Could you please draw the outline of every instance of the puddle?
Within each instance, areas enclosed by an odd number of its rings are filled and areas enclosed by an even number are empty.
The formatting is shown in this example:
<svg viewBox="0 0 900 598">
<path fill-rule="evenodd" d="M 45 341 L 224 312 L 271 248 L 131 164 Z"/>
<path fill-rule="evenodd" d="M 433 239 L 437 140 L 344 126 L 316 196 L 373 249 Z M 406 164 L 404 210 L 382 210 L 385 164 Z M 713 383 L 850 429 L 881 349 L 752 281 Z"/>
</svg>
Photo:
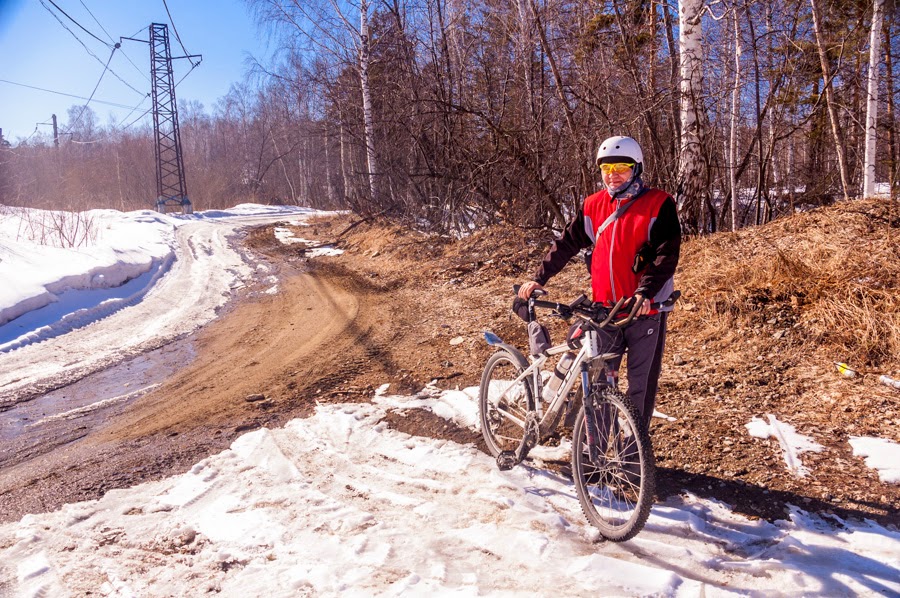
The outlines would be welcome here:
<svg viewBox="0 0 900 598">
<path fill-rule="evenodd" d="M 191 362 L 197 353 L 190 338 L 184 338 L 130 359 L 115 366 L 88 376 L 70 385 L 55 390 L 32 400 L 19 403 L 0 415 L 0 464 L 20 460 L 47 450 L 40 445 L 57 446 L 82 436 L 108 418 L 122 412 L 135 400 L 156 388 L 168 377 Z"/>
</svg>

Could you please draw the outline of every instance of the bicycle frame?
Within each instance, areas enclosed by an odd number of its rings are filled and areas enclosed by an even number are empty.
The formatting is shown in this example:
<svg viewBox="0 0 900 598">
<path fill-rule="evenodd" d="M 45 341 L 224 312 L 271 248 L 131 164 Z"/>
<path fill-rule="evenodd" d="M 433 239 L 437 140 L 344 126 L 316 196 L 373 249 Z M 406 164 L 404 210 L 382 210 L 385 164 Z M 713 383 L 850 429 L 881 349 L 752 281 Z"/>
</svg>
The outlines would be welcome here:
<svg viewBox="0 0 900 598">
<path fill-rule="evenodd" d="M 543 383 L 542 379 L 543 365 L 552 357 L 570 351 L 574 348 L 567 343 L 550 347 L 538 356 L 529 356 L 531 363 L 500 395 L 505 396 L 509 390 L 529 376 L 532 380 L 532 387 L 535 391 L 535 410 L 539 419 L 538 427 L 541 438 L 553 432 L 556 426 L 561 411 L 565 404 L 565 399 L 580 378 L 584 397 L 590 392 L 592 382 L 590 378 L 590 365 L 598 360 L 604 364 L 620 355 L 616 353 L 601 353 L 599 347 L 599 332 L 589 325 L 584 331 L 584 337 L 581 341 L 582 345 L 559 387 L 547 406 L 545 413 L 542 399 Z M 507 412 L 502 415 L 509 418 L 525 429 L 526 423 Z"/>
</svg>

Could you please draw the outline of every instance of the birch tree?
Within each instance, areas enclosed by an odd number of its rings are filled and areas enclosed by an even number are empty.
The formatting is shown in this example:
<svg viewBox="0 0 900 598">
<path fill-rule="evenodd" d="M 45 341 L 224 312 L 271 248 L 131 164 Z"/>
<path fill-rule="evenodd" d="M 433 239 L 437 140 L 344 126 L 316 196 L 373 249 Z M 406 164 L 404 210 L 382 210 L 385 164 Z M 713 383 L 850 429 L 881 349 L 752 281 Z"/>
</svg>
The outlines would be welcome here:
<svg viewBox="0 0 900 598">
<path fill-rule="evenodd" d="M 881 35 L 884 0 L 874 0 L 871 26 L 869 63 L 867 79 L 867 109 L 866 118 L 865 141 L 863 196 L 868 197 L 874 195 L 875 189 L 876 145 L 878 102 L 878 68 L 881 56 Z"/>
<path fill-rule="evenodd" d="M 742 52 L 741 33 L 739 19 L 739 11 L 736 4 L 732 12 L 732 16 L 734 39 L 734 81 L 731 100 L 731 117 L 729 137 L 727 166 L 729 177 L 729 184 L 731 192 L 731 231 L 736 231 L 739 226 L 739 196 L 736 172 L 738 137 L 738 125 L 740 109 L 741 75 L 741 58 Z"/>
<path fill-rule="evenodd" d="M 290 36 L 291 32 L 298 34 L 307 45 L 319 54 L 342 66 L 352 66 L 358 77 L 361 94 L 362 116 L 362 144 L 365 149 L 369 202 L 379 201 L 376 185 L 378 170 L 370 73 L 371 59 L 370 12 L 368 0 L 359 0 L 359 6 L 339 0 L 247 0 L 257 8 L 260 22 L 265 24 L 274 23 Z M 296 41 L 289 39 L 288 46 L 296 45 Z"/>
<path fill-rule="evenodd" d="M 703 0 L 679 0 L 679 43 L 681 76 L 680 83 L 680 102 L 681 134 L 678 188 L 676 194 L 679 207 L 682 211 L 682 220 L 691 228 L 699 232 L 703 230 L 702 202 L 702 191 L 706 175 L 701 145 L 703 124 L 700 103 L 702 88 L 702 68 L 703 64 L 701 19 L 703 10 Z"/>
<path fill-rule="evenodd" d="M 369 81 L 370 51 L 369 18 L 368 0 L 360 0 L 360 25 L 358 43 L 360 84 L 362 96 L 364 127 L 364 141 L 366 149 L 370 200 L 377 203 L 378 198 L 375 178 L 378 171 L 374 137 L 374 124 L 372 108 L 372 100 L 371 87 Z M 334 10 L 339 10 L 336 5 Z"/>
</svg>

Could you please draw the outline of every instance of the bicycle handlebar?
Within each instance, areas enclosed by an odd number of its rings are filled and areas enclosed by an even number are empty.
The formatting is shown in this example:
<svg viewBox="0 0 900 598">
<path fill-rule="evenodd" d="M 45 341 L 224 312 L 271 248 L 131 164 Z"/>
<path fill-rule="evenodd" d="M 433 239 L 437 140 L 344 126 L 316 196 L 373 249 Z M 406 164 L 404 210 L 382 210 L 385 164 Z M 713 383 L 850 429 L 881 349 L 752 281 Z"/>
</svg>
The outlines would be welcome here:
<svg viewBox="0 0 900 598">
<path fill-rule="evenodd" d="M 551 309 L 567 320 L 574 315 L 578 315 L 590 320 L 601 328 L 611 325 L 618 327 L 623 327 L 631 323 L 637 315 L 641 305 L 632 297 L 628 298 L 623 297 L 615 304 L 611 306 L 590 302 L 585 295 L 581 295 L 569 304 L 560 303 L 536 299 L 536 296 L 549 294 L 545 290 L 536 289 L 528 300 L 530 311 L 535 307 Z M 650 309 L 658 309 L 671 306 L 680 298 L 681 292 L 675 290 L 665 302 L 652 302 Z M 615 316 L 625 310 L 629 313 L 625 318 L 614 321 Z M 513 285 L 514 291 L 517 295 L 520 285 Z"/>
</svg>

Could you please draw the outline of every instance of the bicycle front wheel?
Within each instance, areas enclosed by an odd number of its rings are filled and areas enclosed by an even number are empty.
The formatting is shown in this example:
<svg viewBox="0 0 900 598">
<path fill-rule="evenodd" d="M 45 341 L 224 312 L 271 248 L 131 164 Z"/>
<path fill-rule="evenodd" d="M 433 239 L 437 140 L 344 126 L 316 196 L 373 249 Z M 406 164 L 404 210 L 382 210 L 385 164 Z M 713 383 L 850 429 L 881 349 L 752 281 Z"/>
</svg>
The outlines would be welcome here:
<svg viewBox="0 0 900 598">
<path fill-rule="evenodd" d="M 637 410 L 631 401 L 620 392 L 607 389 L 602 392 L 594 392 L 589 399 L 593 406 L 593 425 L 589 427 L 583 406 L 577 417 L 573 433 L 572 469 L 576 490 L 583 512 L 591 524 L 598 528 L 603 537 L 612 541 L 623 541 L 633 538 L 643 527 L 649 515 L 655 491 L 656 470 L 649 433 L 643 426 Z"/>
<path fill-rule="evenodd" d="M 497 457 L 502 451 L 517 451 L 525 439 L 526 423 L 529 413 L 535 409 L 534 397 L 531 381 L 527 376 L 517 381 L 528 365 L 521 355 L 503 349 L 493 354 L 488 360 L 483 373 L 479 390 L 479 409 L 482 432 L 486 445 L 492 456 Z"/>
</svg>

